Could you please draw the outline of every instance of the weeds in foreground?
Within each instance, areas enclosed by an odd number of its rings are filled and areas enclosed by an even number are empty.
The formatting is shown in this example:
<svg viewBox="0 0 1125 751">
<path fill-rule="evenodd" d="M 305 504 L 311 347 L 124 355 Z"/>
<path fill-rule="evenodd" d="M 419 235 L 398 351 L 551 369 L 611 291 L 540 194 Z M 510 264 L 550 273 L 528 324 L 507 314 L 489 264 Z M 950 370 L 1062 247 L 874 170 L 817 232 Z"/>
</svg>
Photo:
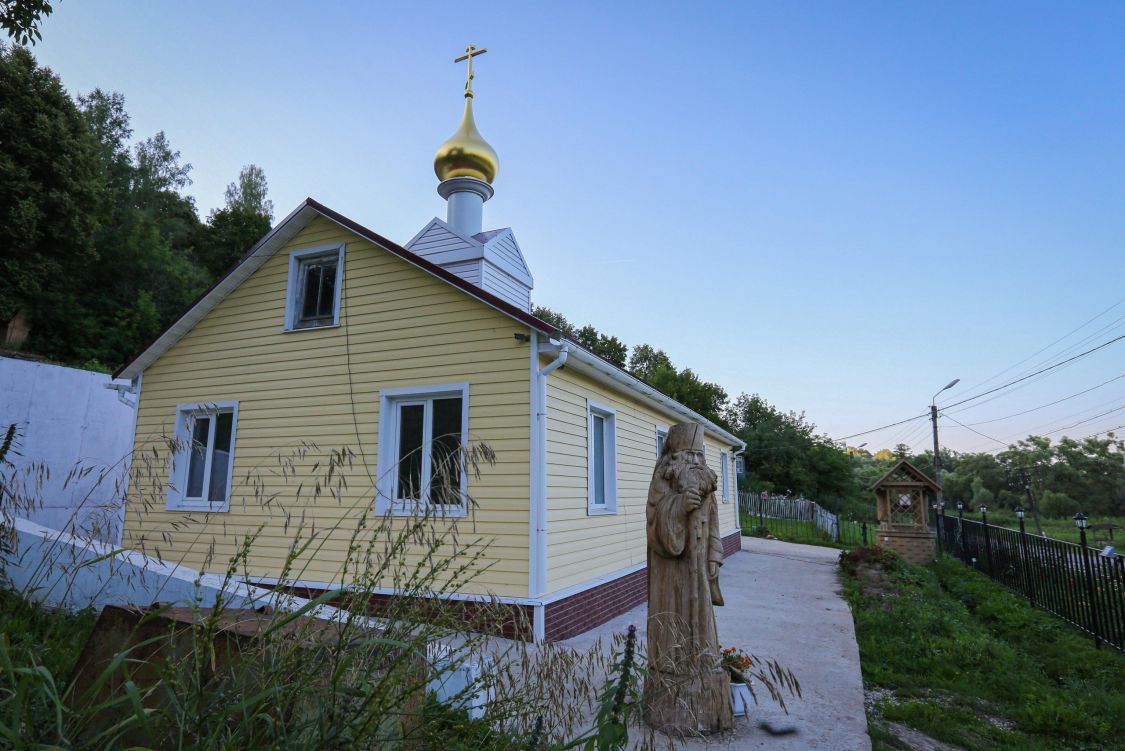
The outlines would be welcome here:
<svg viewBox="0 0 1125 751">
<path fill-rule="evenodd" d="M 450 596 L 470 590 L 488 568 L 488 540 L 477 535 L 473 519 L 474 499 L 464 493 L 456 500 L 470 513 L 463 519 L 447 515 L 448 503 L 419 504 L 415 515 L 371 514 L 370 501 L 376 478 L 360 475 L 349 448 L 322 451 L 308 442 L 245 473 L 231 495 L 261 520 L 257 529 L 225 528 L 226 517 L 218 514 L 175 514 L 162 510 L 172 458 L 185 447 L 164 439 L 133 464 L 128 508 L 150 520 L 128 543 L 168 565 L 189 561 L 202 572 L 195 597 L 183 598 L 152 586 L 134 564 L 113 552 L 67 547 L 59 536 L 34 570 L 21 569 L 21 590 L 6 593 L 0 649 L 0 738 L 11 748 L 307 748 L 472 748 L 492 749 L 581 747 L 607 751 L 638 739 L 638 676 L 643 660 L 632 635 L 618 638 L 615 657 L 599 644 L 586 651 L 487 636 L 500 631 L 529 633 L 521 612 L 488 597 L 467 601 Z M 93 617 L 46 612 L 35 600 L 69 603 L 91 594 L 91 581 L 102 587 L 134 582 L 139 602 L 153 602 L 102 656 L 76 656 Z M 496 456 L 479 442 L 458 452 L 448 476 L 478 477 Z M 34 503 L 33 484 L 18 484 L 9 475 L 3 485 L 9 505 Z M 270 572 L 278 581 L 270 593 L 245 588 L 272 558 Z M 311 580 L 326 581 L 324 591 L 301 598 L 294 587 Z M 250 635 L 235 633 L 246 618 L 257 619 Z M 6 634 L 25 626 L 30 638 L 12 639 Z M 441 684 L 446 703 L 436 704 L 432 691 Z M 279 553 L 275 547 L 279 535 L 288 546 Z M 368 492 L 349 488 L 359 481 Z"/>
</svg>

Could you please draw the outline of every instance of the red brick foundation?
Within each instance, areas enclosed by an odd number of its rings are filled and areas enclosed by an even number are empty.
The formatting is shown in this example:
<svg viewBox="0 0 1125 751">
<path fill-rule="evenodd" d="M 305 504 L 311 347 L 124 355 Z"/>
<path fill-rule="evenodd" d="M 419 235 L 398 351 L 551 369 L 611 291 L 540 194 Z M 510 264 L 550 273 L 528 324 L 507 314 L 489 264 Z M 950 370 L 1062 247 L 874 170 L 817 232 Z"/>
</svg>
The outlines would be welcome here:
<svg viewBox="0 0 1125 751">
<path fill-rule="evenodd" d="M 647 599 L 647 567 L 613 580 L 590 588 L 566 598 L 545 605 L 545 619 L 546 639 L 554 641 L 568 638 L 584 632 L 626 612 Z"/>
<path fill-rule="evenodd" d="M 647 595 L 647 568 L 634 572 L 551 603 L 545 606 L 545 624 L 546 638 L 552 641 L 566 639 L 598 626 L 646 601 Z M 741 551 L 741 532 L 736 532 L 722 539 L 725 558 Z"/>
<path fill-rule="evenodd" d="M 482 632 L 514 639 L 530 640 L 533 636 L 533 606 L 527 605 L 442 598 L 414 598 L 415 602 L 408 607 L 391 607 L 398 596 L 371 592 L 365 604 L 360 605 L 367 615 L 374 617 L 395 617 L 421 621 L 438 621 L 453 617 L 465 624 L 471 624 Z M 312 599 L 321 595 L 327 590 L 305 587 L 283 587 L 284 590 L 300 597 Z M 326 604 L 341 608 L 356 604 L 347 602 L 345 597 L 338 597 Z M 258 584 L 262 587 L 276 589 L 280 587 Z M 434 613 L 433 617 L 427 618 L 427 613 Z"/>
<path fill-rule="evenodd" d="M 922 565 L 931 563 L 936 559 L 935 546 L 935 533 L 927 529 L 911 530 L 897 530 L 877 529 L 876 534 L 876 544 L 887 547 L 895 551 L 909 562 Z"/>
<path fill-rule="evenodd" d="M 736 532 L 722 539 L 724 554 L 724 558 L 729 557 L 734 554 L 741 551 L 741 532 Z"/>
<path fill-rule="evenodd" d="M 546 639 L 554 641 L 566 639 L 589 630 L 645 602 L 647 595 L 647 567 L 544 605 Z M 410 617 L 423 618 L 427 607 L 440 608 L 447 618 L 450 608 L 454 608 L 468 622 L 482 619 L 487 614 L 491 627 L 486 631 L 509 638 L 532 639 L 533 606 L 514 604 L 489 604 L 466 600 L 442 600 L 440 604 L 422 602 L 410 610 Z M 390 614 L 393 595 L 371 594 L 365 609 L 367 614 L 376 617 Z M 736 532 L 722 538 L 724 558 L 741 551 L 741 532 Z M 301 587 L 285 587 L 287 591 L 301 597 L 314 598 L 322 594 L 324 590 Z M 345 605 L 339 598 L 329 603 L 337 607 Z"/>
</svg>

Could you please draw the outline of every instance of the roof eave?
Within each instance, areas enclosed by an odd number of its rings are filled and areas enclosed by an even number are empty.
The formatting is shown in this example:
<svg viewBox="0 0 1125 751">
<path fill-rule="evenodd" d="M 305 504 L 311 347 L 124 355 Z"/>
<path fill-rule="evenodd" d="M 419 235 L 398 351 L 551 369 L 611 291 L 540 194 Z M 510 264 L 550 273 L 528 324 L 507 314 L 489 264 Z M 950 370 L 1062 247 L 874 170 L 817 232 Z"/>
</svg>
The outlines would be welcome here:
<svg viewBox="0 0 1125 751">
<path fill-rule="evenodd" d="M 746 446 L 745 442 L 712 421 L 592 352 L 567 339 L 566 343 L 569 352 L 567 364 L 568 368 L 574 367 L 575 362 L 582 366 L 574 369 L 620 391 L 632 392 L 640 396 L 641 400 L 664 414 L 702 424 L 705 432 L 743 450 Z M 547 352 L 558 347 L 546 347 Z"/>
</svg>

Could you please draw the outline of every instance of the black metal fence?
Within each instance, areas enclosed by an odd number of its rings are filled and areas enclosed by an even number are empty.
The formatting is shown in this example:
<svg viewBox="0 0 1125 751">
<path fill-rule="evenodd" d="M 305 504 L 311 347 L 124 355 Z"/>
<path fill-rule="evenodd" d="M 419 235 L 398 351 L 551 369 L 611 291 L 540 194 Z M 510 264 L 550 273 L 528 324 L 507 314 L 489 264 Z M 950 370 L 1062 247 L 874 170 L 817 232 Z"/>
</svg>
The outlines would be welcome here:
<svg viewBox="0 0 1125 751">
<path fill-rule="evenodd" d="M 844 519 L 813 501 L 803 498 L 762 495 L 754 492 L 740 492 L 739 497 L 740 523 L 744 534 L 761 536 L 770 535 L 786 541 L 820 544 L 831 544 L 847 547 L 866 545 L 870 534 L 866 523 Z"/>
<path fill-rule="evenodd" d="M 997 581 L 1010 590 L 1026 597 L 1032 604 L 1069 622 L 1093 636 L 1097 645 L 1104 642 L 1125 652 L 1125 557 L 1101 555 L 1098 550 L 1078 544 L 1034 535 L 969 519 L 941 515 L 933 518 L 942 550 Z"/>
</svg>

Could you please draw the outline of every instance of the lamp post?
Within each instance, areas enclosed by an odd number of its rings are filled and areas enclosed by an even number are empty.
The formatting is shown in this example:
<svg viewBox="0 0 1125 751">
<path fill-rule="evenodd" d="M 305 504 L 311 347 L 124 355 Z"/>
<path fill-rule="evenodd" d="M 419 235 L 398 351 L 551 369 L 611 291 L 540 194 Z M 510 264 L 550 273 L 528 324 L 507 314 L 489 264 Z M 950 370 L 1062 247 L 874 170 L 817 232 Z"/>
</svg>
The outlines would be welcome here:
<svg viewBox="0 0 1125 751">
<path fill-rule="evenodd" d="M 930 410 L 932 423 L 935 479 L 939 487 L 936 495 L 939 503 L 944 501 L 943 491 L 940 489 L 942 465 L 940 455 L 938 435 L 938 411 L 936 405 L 936 397 L 941 393 L 953 387 L 959 382 L 960 378 L 956 378 L 937 391 L 932 397 Z"/>
<path fill-rule="evenodd" d="M 1028 542 L 1024 523 L 1025 511 L 1022 506 L 1017 505 L 1014 510 L 1019 522 L 1019 526 L 1022 558 L 1021 565 L 1024 571 L 1024 577 L 1030 603 L 1034 608 L 1035 604 L 1035 594 L 1034 585 L 1029 564 Z"/>
<path fill-rule="evenodd" d="M 1098 616 L 1097 603 L 1087 543 L 1086 531 L 1088 524 L 1088 518 L 1083 512 L 1078 512 L 1073 518 L 1079 530 L 1085 579 L 1090 612 L 1090 631 L 1094 634 L 1095 647 L 1100 649 L 1101 641 L 1098 625 Z"/>
</svg>

